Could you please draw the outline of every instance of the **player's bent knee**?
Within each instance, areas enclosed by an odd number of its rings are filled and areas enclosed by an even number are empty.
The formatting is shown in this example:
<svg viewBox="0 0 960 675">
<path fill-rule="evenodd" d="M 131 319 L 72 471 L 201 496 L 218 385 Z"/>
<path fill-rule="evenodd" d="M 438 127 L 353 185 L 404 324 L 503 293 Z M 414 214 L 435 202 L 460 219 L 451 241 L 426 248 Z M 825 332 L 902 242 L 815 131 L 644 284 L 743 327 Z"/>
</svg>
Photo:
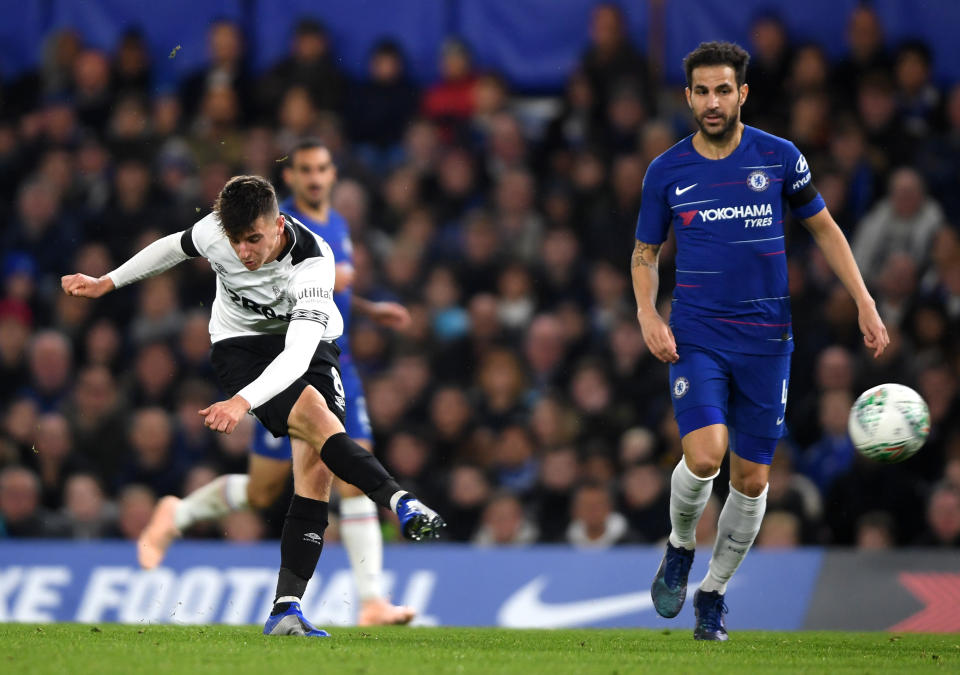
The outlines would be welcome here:
<svg viewBox="0 0 960 675">
<path fill-rule="evenodd" d="M 247 497 L 249 506 L 254 509 L 260 510 L 269 508 L 279 497 L 283 489 L 283 484 L 271 485 L 259 485 L 255 486 L 252 482 L 248 485 Z"/>
<path fill-rule="evenodd" d="M 288 426 L 292 436 L 299 437 L 309 441 L 319 441 L 320 446 L 329 435 L 342 431 L 343 425 L 336 416 L 328 407 L 322 395 L 312 387 L 307 387 L 301 395 L 291 410 L 288 420 Z"/>
<path fill-rule="evenodd" d="M 732 481 L 734 489 L 748 497 L 754 498 L 760 496 L 766 488 L 767 484 L 766 478 L 756 477 L 741 478 L 739 481 Z"/>
<path fill-rule="evenodd" d="M 688 467 L 693 474 L 701 478 L 706 478 L 716 475 L 720 467 L 720 462 L 708 457 L 687 457 L 686 462 Z"/>
</svg>

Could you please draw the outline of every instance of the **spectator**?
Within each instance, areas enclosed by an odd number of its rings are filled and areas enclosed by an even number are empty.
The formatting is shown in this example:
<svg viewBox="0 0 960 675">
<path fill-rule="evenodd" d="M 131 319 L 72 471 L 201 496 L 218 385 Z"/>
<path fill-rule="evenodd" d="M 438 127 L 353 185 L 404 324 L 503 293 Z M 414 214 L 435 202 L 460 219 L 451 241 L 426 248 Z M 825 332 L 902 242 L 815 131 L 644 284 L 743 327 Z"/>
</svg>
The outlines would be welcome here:
<svg viewBox="0 0 960 675">
<path fill-rule="evenodd" d="M 466 464 L 459 464 L 452 469 L 447 481 L 448 489 L 445 512 L 448 520 L 448 535 L 451 540 L 463 542 L 470 541 L 479 527 L 483 511 L 491 492 L 491 486 L 483 471 L 477 466 Z"/>
<path fill-rule="evenodd" d="M 928 502 L 926 519 L 927 523 L 926 530 L 921 534 L 916 543 L 922 546 L 956 547 L 960 546 L 960 489 L 951 484 L 941 484 L 933 491 Z"/>
<path fill-rule="evenodd" d="M 881 551 L 891 549 L 895 544 L 896 539 L 893 520 L 888 513 L 881 511 L 875 511 L 863 515 L 857 523 L 856 548 L 862 551 Z"/>
<path fill-rule="evenodd" d="M 168 414 L 161 407 L 137 409 L 132 416 L 127 440 L 129 444 L 129 455 L 125 467 L 120 474 L 118 484 L 122 486 L 134 483 L 140 484 L 152 490 L 154 494 L 179 494 L 183 479 L 183 469 L 176 462 L 172 452 L 172 426 Z"/>
<path fill-rule="evenodd" d="M 661 469 L 650 463 L 639 463 L 627 468 L 620 480 L 620 510 L 628 520 L 631 529 L 642 541 L 652 543 L 658 542 L 669 535 L 669 508 L 670 494 L 667 481 Z"/>
<path fill-rule="evenodd" d="M 31 341 L 29 348 L 30 370 L 30 384 L 26 390 L 27 395 L 34 399 L 40 409 L 45 412 L 56 412 L 64 403 L 72 380 L 72 356 L 70 344 L 62 334 L 52 330 L 37 333 Z"/>
<path fill-rule="evenodd" d="M 642 93 L 647 110 L 653 110 L 653 91 L 646 61 L 640 52 L 634 47 L 628 36 L 623 13 L 618 5 L 607 2 L 598 5 L 592 9 L 589 31 L 589 44 L 581 57 L 580 66 L 588 79 L 595 96 L 595 105 L 598 110 L 605 111 L 615 86 L 624 81 L 631 81 Z"/>
<path fill-rule="evenodd" d="M 515 496 L 507 491 L 493 497 L 483 510 L 482 525 L 472 541 L 479 546 L 486 547 L 521 546 L 530 544 L 536 541 L 538 534 L 535 525 L 526 517 L 521 501 Z"/>
<path fill-rule="evenodd" d="M 357 151 L 368 158 L 369 163 L 376 169 L 384 170 L 390 168 L 397 162 L 401 149 L 401 142 L 407 126 L 417 111 L 419 92 L 409 78 L 406 56 L 398 43 L 389 39 L 383 39 L 372 47 L 368 60 L 368 78 L 363 82 L 355 85 L 347 102 L 347 112 L 345 116 L 349 137 L 359 144 Z"/>
<path fill-rule="evenodd" d="M 853 402 L 853 397 L 848 390 L 835 389 L 826 391 L 821 395 L 819 409 L 819 425 L 822 430 L 822 436 L 818 441 L 804 451 L 800 464 L 802 473 L 812 481 L 821 492 L 825 493 L 836 478 L 849 470 L 853 464 L 856 452 L 847 433 L 847 427 L 849 412 Z"/>
<path fill-rule="evenodd" d="M 180 89 L 180 99 L 187 118 L 192 120 L 199 110 L 202 103 L 212 91 L 218 90 L 232 92 L 239 104 L 245 107 L 244 113 L 250 112 L 249 108 L 255 99 L 252 95 L 252 84 L 246 68 L 244 42 L 240 27 L 235 23 L 227 19 L 220 19 L 211 24 L 207 33 L 207 46 L 209 62 L 205 67 L 188 76 Z M 242 119 L 250 118 L 248 114 L 241 114 Z"/>
<path fill-rule="evenodd" d="M 566 535 L 567 542 L 577 548 L 585 549 L 596 548 L 606 548 L 614 545 L 632 542 L 634 535 L 630 532 L 628 520 L 621 514 L 614 511 L 612 499 L 606 487 L 595 483 L 586 483 L 576 490 L 573 500 L 572 519 Z"/>
<path fill-rule="evenodd" d="M 0 535 L 8 537 L 18 538 L 41 537 L 61 537 L 67 535 L 66 525 L 58 515 L 43 508 L 40 503 L 41 493 L 40 480 L 30 469 L 14 465 L 0 471 Z"/>
<path fill-rule="evenodd" d="M 768 511 L 765 516 L 756 540 L 756 547 L 763 549 L 793 549 L 798 547 L 801 542 L 800 532 L 801 528 L 799 519 L 792 513 L 784 511 Z"/>
<path fill-rule="evenodd" d="M 98 480 L 92 473 L 76 473 L 67 480 L 64 491 L 64 507 L 63 514 L 68 520 L 70 531 L 69 536 L 74 539 L 102 539 L 115 529 L 115 509 L 112 503 L 107 501 Z"/>
<path fill-rule="evenodd" d="M 66 413 L 69 420 L 77 454 L 85 460 L 106 485 L 111 486 L 122 462 L 126 460 L 125 449 L 121 440 L 125 435 L 125 423 L 120 394 L 115 380 L 108 367 L 101 365 L 90 365 L 79 372 Z"/>
<path fill-rule="evenodd" d="M 422 106 L 423 113 L 429 118 L 441 124 L 450 139 L 457 128 L 473 115 L 475 106 L 475 89 L 477 76 L 473 68 L 472 55 L 466 43 L 460 39 L 446 39 L 441 49 L 440 68 L 440 81 L 428 88 L 424 95 Z"/>
<path fill-rule="evenodd" d="M 156 501 L 155 495 L 151 489 L 139 484 L 130 484 L 120 492 L 117 504 L 118 513 L 116 531 L 112 532 L 113 537 L 124 539 L 128 541 L 136 541 L 148 523 Z"/>
<path fill-rule="evenodd" d="M 261 117 L 267 118 L 278 101 L 282 99 L 291 88 L 300 87 L 309 93 L 313 103 L 317 108 L 338 111 L 343 108 L 346 85 L 345 78 L 338 68 L 332 52 L 330 36 L 323 25 L 312 19 L 300 19 L 296 25 L 291 43 L 290 54 L 275 65 L 261 78 L 257 86 L 259 111 Z"/>
<path fill-rule="evenodd" d="M 541 542 L 563 542 L 570 523 L 573 491 L 580 478 L 580 464 L 575 449 L 569 445 L 551 450 L 544 454 L 539 467 L 539 475 L 532 499 L 536 515 L 536 520 Z"/>
<path fill-rule="evenodd" d="M 889 185 L 889 196 L 879 202 L 857 227 L 853 243 L 855 257 L 865 279 L 875 282 L 892 251 L 903 251 L 910 254 L 920 269 L 925 269 L 929 259 L 931 243 L 935 233 L 944 223 L 944 215 L 939 205 L 926 194 L 922 178 L 914 169 L 900 167 L 891 177 Z"/>
</svg>

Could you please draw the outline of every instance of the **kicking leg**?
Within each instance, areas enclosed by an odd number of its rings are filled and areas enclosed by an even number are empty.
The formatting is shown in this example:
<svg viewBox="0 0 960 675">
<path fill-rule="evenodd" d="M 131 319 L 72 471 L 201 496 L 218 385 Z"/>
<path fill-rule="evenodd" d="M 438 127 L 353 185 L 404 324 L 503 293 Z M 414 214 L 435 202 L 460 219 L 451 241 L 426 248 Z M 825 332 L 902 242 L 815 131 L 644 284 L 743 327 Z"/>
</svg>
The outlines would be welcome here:
<svg viewBox="0 0 960 675">
<path fill-rule="evenodd" d="M 332 480 L 332 475 L 312 447 L 300 439 L 292 439 L 293 455 L 294 495 L 284 522 L 281 538 L 281 563 L 273 609 L 263 631 L 267 635 L 294 635 L 324 637 L 327 633 L 316 628 L 303 617 L 300 607 L 300 601 L 314 572 L 323 548 L 323 536 L 328 523 L 328 505 Z"/>
<path fill-rule="evenodd" d="M 437 537 L 445 522 L 432 510 L 425 506 L 410 493 L 402 489 L 375 457 L 348 437 L 340 420 L 329 410 L 323 397 L 316 389 L 311 386 L 305 389 L 291 411 L 288 420 L 290 438 L 305 440 L 311 447 L 320 448 L 320 457 L 333 474 L 360 489 L 376 503 L 397 513 L 404 536 L 414 540 Z"/>
<path fill-rule="evenodd" d="M 357 620 L 359 626 L 374 625 L 408 624 L 416 614 L 412 607 L 392 605 L 383 595 L 382 582 L 383 543 L 376 504 L 355 487 L 337 479 L 336 486 L 341 498 L 340 505 L 341 522 L 340 529 L 343 542 L 349 557 L 361 605 Z M 372 442 L 364 439 L 356 442 L 368 451 L 372 451 Z"/>
<path fill-rule="evenodd" d="M 651 593 L 656 611 L 662 616 L 672 618 L 679 613 L 685 601 L 689 571 L 694 557 L 696 527 L 712 491 L 712 483 L 717 474 L 727 447 L 728 440 L 727 427 L 722 424 L 711 424 L 686 433 L 682 439 L 684 456 L 674 470 L 671 481 L 670 515 L 672 528 L 665 555 L 651 587 Z"/>
</svg>

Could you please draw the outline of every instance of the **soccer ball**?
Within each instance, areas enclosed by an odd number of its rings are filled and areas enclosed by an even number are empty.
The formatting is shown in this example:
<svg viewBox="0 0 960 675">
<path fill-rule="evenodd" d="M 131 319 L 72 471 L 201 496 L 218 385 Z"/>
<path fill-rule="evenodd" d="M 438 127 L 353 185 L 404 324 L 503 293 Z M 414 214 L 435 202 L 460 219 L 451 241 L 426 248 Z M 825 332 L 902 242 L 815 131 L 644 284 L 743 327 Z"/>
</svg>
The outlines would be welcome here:
<svg viewBox="0 0 960 675">
<path fill-rule="evenodd" d="M 912 456 L 922 447 L 928 436 L 930 427 L 928 406 L 919 394 L 911 388 L 898 384 L 888 383 L 873 387 L 862 393 L 855 402 L 849 416 L 848 429 L 851 440 L 859 452 L 866 457 L 884 463 L 900 462 Z"/>
</svg>

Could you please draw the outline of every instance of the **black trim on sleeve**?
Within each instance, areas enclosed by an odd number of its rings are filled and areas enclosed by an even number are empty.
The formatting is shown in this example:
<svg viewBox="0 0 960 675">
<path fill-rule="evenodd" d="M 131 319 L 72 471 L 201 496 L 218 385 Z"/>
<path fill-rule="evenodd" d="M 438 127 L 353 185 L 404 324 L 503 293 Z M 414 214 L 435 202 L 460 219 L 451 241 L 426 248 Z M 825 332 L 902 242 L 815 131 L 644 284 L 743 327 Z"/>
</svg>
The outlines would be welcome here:
<svg viewBox="0 0 960 675">
<path fill-rule="evenodd" d="M 309 320 L 319 323 L 325 327 L 327 326 L 329 319 L 329 315 L 319 310 L 302 309 L 294 309 L 290 316 L 291 321 L 296 320 Z"/>
<path fill-rule="evenodd" d="M 802 189 L 798 192 L 791 195 L 786 195 L 787 200 L 791 208 L 795 210 L 803 207 L 812 202 L 819 194 L 811 181 Z"/>
<path fill-rule="evenodd" d="M 192 238 L 193 225 L 191 227 L 183 231 L 180 241 L 181 248 L 186 255 L 190 257 L 198 257 L 201 255 Z"/>
</svg>

